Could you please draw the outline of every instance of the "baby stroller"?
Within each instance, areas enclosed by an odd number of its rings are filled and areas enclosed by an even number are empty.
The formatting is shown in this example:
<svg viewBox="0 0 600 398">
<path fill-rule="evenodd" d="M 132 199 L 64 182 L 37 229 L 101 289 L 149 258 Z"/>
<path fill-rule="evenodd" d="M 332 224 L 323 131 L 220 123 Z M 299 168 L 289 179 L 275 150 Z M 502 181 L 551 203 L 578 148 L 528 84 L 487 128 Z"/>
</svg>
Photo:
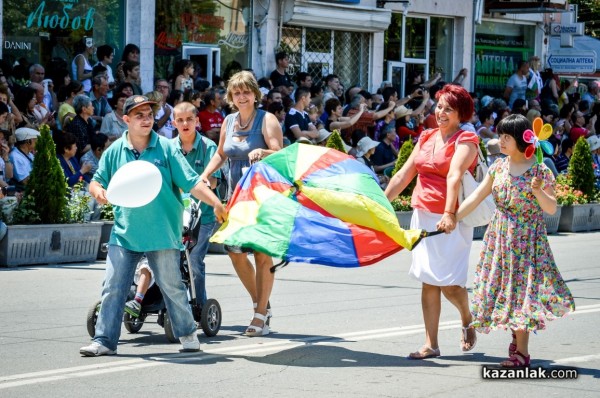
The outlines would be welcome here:
<svg viewBox="0 0 600 398">
<path fill-rule="evenodd" d="M 186 206 L 184 213 L 183 242 L 184 248 L 181 252 L 179 265 L 183 281 L 188 291 L 191 309 L 195 320 L 200 326 L 207 337 L 216 336 L 221 326 L 222 315 L 220 305 L 216 299 L 207 299 L 206 303 L 202 305 L 196 291 L 193 276 L 193 271 L 190 265 L 189 254 L 196 243 L 192 237 L 192 232 L 200 218 L 200 206 L 188 197 L 183 200 Z M 167 339 L 172 343 L 180 342 L 174 335 L 171 321 L 168 315 L 162 294 L 157 284 L 153 284 L 146 293 L 142 302 L 142 306 L 139 317 L 135 317 L 124 311 L 123 320 L 124 326 L 129 333 L 138 333 L 149 315 L 157 315 L 157 323 L 164 328 Z M 87 320 L 87 332 L 93 338 L 95 334 L 95 327 L 101 304 L 100 300 L 88 309 Z M 137 286 L 132 284 L 127 300 L 132 300 L 135 296 Z"/>
</svg>

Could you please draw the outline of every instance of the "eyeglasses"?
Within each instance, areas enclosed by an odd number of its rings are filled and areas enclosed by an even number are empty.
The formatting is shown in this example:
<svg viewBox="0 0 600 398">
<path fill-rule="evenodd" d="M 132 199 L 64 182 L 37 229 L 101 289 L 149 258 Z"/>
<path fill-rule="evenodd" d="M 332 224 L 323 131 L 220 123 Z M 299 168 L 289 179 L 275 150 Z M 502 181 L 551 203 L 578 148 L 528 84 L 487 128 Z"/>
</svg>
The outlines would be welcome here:
<svg viewBox="0 0 600 398">
<path fill-rule="evenodd" d="M 155 87 L 158 89 L 169 89 L 169 86 L 163 85 L 159 85 Z"/>
</svg>

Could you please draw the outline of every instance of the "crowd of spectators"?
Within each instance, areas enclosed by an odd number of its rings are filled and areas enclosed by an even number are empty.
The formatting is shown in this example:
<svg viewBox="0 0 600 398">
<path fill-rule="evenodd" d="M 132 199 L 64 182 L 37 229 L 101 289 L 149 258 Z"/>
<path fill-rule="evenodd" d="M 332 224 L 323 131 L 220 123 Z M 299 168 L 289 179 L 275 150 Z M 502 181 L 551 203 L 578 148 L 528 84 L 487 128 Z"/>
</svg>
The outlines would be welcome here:
<svg viewBox="0 0 600 398">
<path fill-rule="evenodd" d="M 16 79 L 14 65 L 0 64 L 0 148 L 5 159 L 0 162 L 0 185 L 15 186 L 17 192 L 26 186 L 35 150 L 35 133 L 41 124 L 49 125 L 57 145 L 57 154 L 71 184 L 79 174 L 87 182 L 104 150 L 124 133 L 127 127 L 123 120 L 123 103 L 130 95 L 141 94 L 139 67 L 140 49 L 132 44 L 126 45 L 119 63 L 113 66 L 114 49 L 106 44 L 97 47 L 90 38 L 81 41 L 70 64 L 54 59 L 46 67 L 36 64 L 19 66 L 28 72 L 28 79 Z M 380 182 L 385 186 L 403 143 L 410 140 L 415 144 L 422 132 L 438 126 L 435 116 L 436 94 L 445 84 L 461 84 L 469 72 L 463 68 L 452 82 L 444 82 L 438 72 L 428 80 L 421 72 L 410 73 L 406 84 L 406 95 L 401 97 L 397 87 L 385 81 L 374 93 L 358 85 L 347 85 L 335 74 L 317 77 L 302 71 L 293 76 L 288 73 L 289 57 L 284 51 L 275 55 L 275 68 L 269 76 L 258 79 L 261 95 L 259 107 L 275 116 L 284 132 L 284 145 L 299 142 L 324 145 L 333 130 L 339 131 L 348 152 L 373 169 L 380 177 Z M 598 163 L 598 114 L 600 110 L 600 81 L 593 81 L 586 86 L 577 80 L 561 80 L 549 69 L 540 72 L 541 61 L 536 56 L 518 63 L 516 71 L 508 80 L 502 97 L 471 95 L 476 106 L 471 120 L 461 124 L 461 129 L 476 132 L 488 149 L 489 161 L 501 156 L 495 127 L 501 119 L 512 113 L 522 114 L 531 120 L 539 116 L 553 126 L 554 133 L 550 140 L 556 152 L 543 160 L 555 174 L 567 170 L 574 144 L 581 136 L 588 139 Z M 218 144 L 222 122 L 232 110 L 226 101 L 225 81 L 214 75 L 212 86 L 199 75 L 200 67 L 188 59 L 175 63 L 172 76 L 159 76 L 154 83 L 154 91 L 144 94 L 156 101 L 154 130 L 168 138 L 177 137 L 177 130 L 173 123 L 173 107 L 185 100 L 195 105 L 200 122 L 197 130 Z M 227 66 L 227 77 L 243 68 L 238 65 Z"/>
</svg>

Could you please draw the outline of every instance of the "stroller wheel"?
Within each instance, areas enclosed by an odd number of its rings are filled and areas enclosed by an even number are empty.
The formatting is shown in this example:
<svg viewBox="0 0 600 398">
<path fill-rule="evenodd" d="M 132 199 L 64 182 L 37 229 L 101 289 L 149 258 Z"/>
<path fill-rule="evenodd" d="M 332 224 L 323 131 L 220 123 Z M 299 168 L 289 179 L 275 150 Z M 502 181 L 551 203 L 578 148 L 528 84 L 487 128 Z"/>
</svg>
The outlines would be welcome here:
<svg viewBox="0 0 600 398">
<path fill-rule="evenodd" d="M 134 334 L 138 332 L 142 327 L 147 314 L 141 312 L 140 317 L 133 317 L 129 314 L 128 313 L 124 313 L 123 319 L 124 325 L 127 331 L 130 333 Z"/>
<path fill-rule="evenodd" d="M 167 338 L 170 343 L 178 343 L 179 341 L 174 335 L 172 324 L 168 313 L 165 309 L 164 318 L 164 326 L 165 334 Z"/>
<path fill-rule="evenodd" d="M 211 337 L 216 336 L 220 328 L 222 319 L 221 309 L 219 304 L 217 300 L 213 299 L 208 299 L 202 308 L 200 320 L 200 324 L 202 329 L 207 337 Z"/>
<path fill-rule="evenodd" d="M 95 328 L 99 311 L 100 310 L 101 302 L 99 299 L 98 301 L 93 304 L 89 309 L 87 315 L 87 320 L 86 324 L 88 333 L 92 339 L 95 335 Z"/>
</svg>

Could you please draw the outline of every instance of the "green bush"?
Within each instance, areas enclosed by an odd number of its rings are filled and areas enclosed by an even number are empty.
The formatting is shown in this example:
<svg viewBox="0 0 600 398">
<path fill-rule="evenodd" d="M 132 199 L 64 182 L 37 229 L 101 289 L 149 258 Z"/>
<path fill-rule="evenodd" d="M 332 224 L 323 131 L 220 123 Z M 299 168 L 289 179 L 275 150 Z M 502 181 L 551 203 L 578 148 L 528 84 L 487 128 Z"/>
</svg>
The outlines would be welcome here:
<svg viewBox="0 0 600 398">
<path fill-rule="evenodd" d="M 36 151 L 29 180 L 26 186 L 23 199 L 13 214 L 13 223 L 28 224 L 40 223 L 45 224 L 54 224 L 64 222 L 67 203 L 67 183 L 64 173 L 56 156 L 56 148 L 48 125 L 42 124 L 39 129 L 40 133 L 36 145 Z"/>
<path fill-rule="evenodd" d="M 580 137 L 575 144 L 572 157 L 571 157 L 568 168 L 568 172 L 571 177 L 572 187 L 576 190 L 581 191 L 585 196 L 591 200 L 594 196 L 595 186 L 595 178 L 591 153 L 589 144 L 585 138 Z"/>
<path fill-rule="evenodd" d="M 403 166 L 406 162 L 410 156 L 415 147 L 415 146 L 410 139 L 403 143 L 400 149 L 399 154 L 391 175 L 393 177 Z M 411 196 L 413 191 L 416 184 L 416 177 L 408 185 L 400 194 L 400 196 Z"/>
<path fill-rule="evenodd" d="M 326 145 L 327 148 L 332 148 L 337 150 L 343 153 L 347 153 L 345 148 L 343 144 L 343 141 L 339 132 L 339 130 L 335 129 L 334 129 L 332 133 L 328 139 Z"/>
</svg>

